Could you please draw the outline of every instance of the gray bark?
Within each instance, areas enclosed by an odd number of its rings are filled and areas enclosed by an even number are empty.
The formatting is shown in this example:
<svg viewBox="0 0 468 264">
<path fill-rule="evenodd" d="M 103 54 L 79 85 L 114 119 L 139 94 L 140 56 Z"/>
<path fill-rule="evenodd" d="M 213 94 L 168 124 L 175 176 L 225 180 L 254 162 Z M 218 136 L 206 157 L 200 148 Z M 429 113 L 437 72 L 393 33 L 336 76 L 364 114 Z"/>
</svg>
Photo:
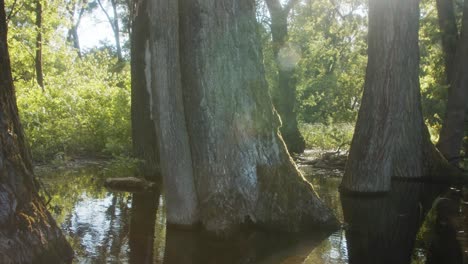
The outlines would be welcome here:
<svg viewBox="0 0 468 264">
<path fill-rule="evenodd" d="M 22 127 L 19 120 L 15 93 L 13 85 L 7 41 L 7 29 L 6 16 L 4 8 L 4 0 L 0 0 L 0 88 L 0 136 L 0 263 L 61 263 L 70 262 L 73 255 L 72 250 L 41 200 L 38 195 L 34 181 L 30 154 L 25 141 Z"/>
<path fill-rule="evenodd" d="M 179 20 L 178 1 L 170 0 L 153 0 L 149 2 L 148 9 L 139 11 L 148 12 L 150 20 L 150 37 L 145 46 L 145 71 L 147 75 L 147 89 L 150 93 L 149 98 L 151 107 L 151 115 L 154 123 L 159 144 L 160 161 L 167 207 L 167 220 L 169 224 L 184 225 L 194 225 L 198 220 L 198 202 L 196 194 L 193 174 L 191 153 L 186 125 L 181 84 L 179 49 Z"/>
<path fill-rule="evenodd" d="M 438 164 L 437 155 L 430 141 L 428 132 L 423 121 L 420 99 L 419 77 L 419 53 L 418 40 L 419 18 L 419 0 L 369 0 L 369 9 L 368 63 L 362 102 L 347 164 L 345 173 L 341 187 L 345 190 L 359 192 L 380 192 L 389 191 L 392 177 L 398 177 L 415 179 L 433 174 L 434 168 Z"/>
<path fill-rule="evenodd" d="M 468 109 L 468 0 L 465 0 L 464 3 L 461 33 L 454 59 L 453 60 L 453 66 L 449 69 L 451 73 L 448 77 L 450 81 L 446 112 L 437 147 L 448 161 L 456 166 L 461 160 L 461 151 L 463 139 L 465 135 L 465 123 L 467 119 L 466 113 Z"/>
<path fill-rule="evenodd" d="M 319 199 L 311 186 L 302 176 L 294 165 L 278 132 L 279 120 L 273 109 L 266 83 L 259 40 L 257 33 L 253 0 L 182 0 L 180 4 L 180 33 L 181 63 L 184 103 L 193 164 L 193 172 L 199 202 L 200 220 L 207 230 L 224 233 L 235 230 L 241 225 L 249 221 L 264 226 L 290 231 L 296 231 L 321 225 L 332 225 L 337 223 L 332 212 Z"/>
</svg>

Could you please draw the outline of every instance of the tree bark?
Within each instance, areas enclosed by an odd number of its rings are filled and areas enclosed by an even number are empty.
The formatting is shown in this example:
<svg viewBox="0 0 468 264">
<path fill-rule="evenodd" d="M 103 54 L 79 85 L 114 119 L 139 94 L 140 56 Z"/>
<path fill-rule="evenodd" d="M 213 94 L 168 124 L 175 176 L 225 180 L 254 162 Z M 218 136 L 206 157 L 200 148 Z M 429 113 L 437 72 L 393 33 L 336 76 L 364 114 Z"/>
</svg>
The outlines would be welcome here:
<svg viewBox="0 0 468 264">
<path fill-rule="evenodd" d="M 448 94 L 447 107 L 437 147 L 448 161 L 454 165 L 458 165 L 461 160 L 461 151 L 463 139 L 465 135 L 465 123 L 467 119 L 466 113 L 468 109 L 468 23 L 468 0 L 464 0 L 464 4 L 462 24 L 460 37 L 451 68 L 447 68 L 447 77 L 450 81 L 450 85 Z M 450 56 L 444 48 L 444 52 L 446 57 Z"/>
<path fill-rule="evenodd" d="M 44 92 L 43 68 L 42 65 L 42 5 L 41 0 L 36 0 L 36 28 L 37 32 L 36 41 L 36 54 L 35 59 L 36 79 L 38 84 Z"/>
<path fill-rule="evenodd" d="M 7 27 L 4 0 L 0 0 L 0 127 L 0 233 L 0 263 L 59 263 L 70 262 L 73 255 L 72 250 L 54 221 L 37 193 L 37 189 L 34 183 L 31 159 L 24 137 L 22 128 L 19 119 L 15 93 L 13 85 L 7 41 Z"/>
<path fill-rule="evenodd" d="M 149 41 L 149 25 L 148 0 L 140 0 L 135 2 L 135 9 L 133 21 L 133 33 L 131 36 L 131 83 L 132 81 L 131 96 L 132 138 L 134 155 L 143 161 L 140 167 L 140 173 L 148 180 L 156 182 L 162 182 L 161 174 L 159 152 L 159 143 L 158 143 L 152 114 L 153 102 L 151 96 L 152 90 L 148 88 L 151 78 L 150 66 L 145 63 L 145 56 L 150 56 L 146 50 L 146 46 Z"/>
<path fill-rule="evenodd" d="M 154 124 L 159 147 L 160 160 L 167 210 L 167 223 L 172 224 L 190 226 L 198 222 L 198 203 L 193 174 L 191 151 L 189 143 L 189 136 L 187 130 L 182 93 L 179 50 L 179 11 L 178 1 L 172 0 L 151 0 L 146 10 L 139 10 L 139 12 L 148 12 L 150 29 L 149 38 L 145 45 L 145 72 L 149 73 L 146 85 L 150 93 L 149 98 L 152 107 L 150 112 Z"/>
<path fill-rule="evenodd" d="M 298 1 L 291 0 L 283 7 L 279 0 L 266 0 L 271 19 L 271 29 L 274 55 L 276 59 L 278 70 L 278 86 L 273 89 L 272 95 L 273 103 L 281 118 L 282 123 L 280 130 L 282 136 L 288 148 L 291 153 L 302 153 L 305 148 L 305 141 L 299 131 L 297 121 L 297 115 L 295 110 L 296 100 L 296 85 L 294 75 L 294 67 L 289 66 L 285 66 L 280 55 L 281 50 L 286 50 L 288 43 L 288 26 L 287 19 L 291 9 Z"/>
<path fill-rule="evenodd" d="M 423 120 L 420 101 L 418 32 L 419 26 L 419 0 L 369 0 L 369 9 L 368 64 L 362 101 L 357 123 L 345 172 L 341 187 L 345 190 L 357 192 L 384 192 L 389 191 L 392 177 L 400 177 L 410 179 L 416 179 L 426 176 L 434 175 L 437 166 L 441 165 L 441 160 L 430 141 L 429 134 Z"/>
<path fill-rule="evenodd" d="M 309 183 L 304 179 L 295 166 L 278 131 L 279 120 L 274 110 L 269 96 L 262 63 L 262 56 L 255 18 L 255 0 L 201 0 L 187 1 L 181 0 L 180 5 L 180 55 L 184 103 L 193 164 L 193 172 L 199 205 L 199 219 L 207 230 L 219 233 L 228 233 L 237 229 L 240 225 L 250 222 L 267 227 L 289 231 L 296 231 L 324 225 L 336 225 L 335 215 L 320 200 Z"/>
</svg>

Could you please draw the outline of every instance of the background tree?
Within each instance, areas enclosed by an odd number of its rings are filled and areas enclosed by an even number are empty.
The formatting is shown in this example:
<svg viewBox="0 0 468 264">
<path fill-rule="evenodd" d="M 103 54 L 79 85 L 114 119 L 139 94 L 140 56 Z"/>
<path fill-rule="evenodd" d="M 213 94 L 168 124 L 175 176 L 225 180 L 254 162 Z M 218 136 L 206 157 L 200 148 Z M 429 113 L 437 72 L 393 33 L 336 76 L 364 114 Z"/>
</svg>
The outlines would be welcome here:
<svg viewBox="0 0 468 264">
<path fill-rule="evenodd" d="M 445 61 L 447 83 L 449 84 L 447 104 L 439 139 L 437 146 L 446 159 L 454 165 L 458 165 L 461 160 L 461 151 L 463 139 L 465 134 L 468 106 L 468 9 L 468 1 L 465 0 L 463 6 L 463 15 L 460 35 L 458 33 L 452 1 L 444 1 L 438 0 L 438 10 Z"/>
<path fill-rule="evenodd" d="M 294 75 L 294 70 L 298 58 L 294 58 L 294 50 L 288 41 L 288 16 L 295 4 L 297 4 L 298 0 L 290 0 L 283 6 L 279 0 L 265 0 L 271 19 L 270 26 L 272 38 L 272 42 L 273 54 L 276 60 L 278 72 L 277 75 L 277 84 L 272 90 L 272 97 L 275 107 L 281 118 L 282 124 L 280 128 L 281 134 L 288 148 L 291 153 L 302 153 L 305 148 L 305 141 L 298 129 L 296 109 L 296 85 Z"/>
<path fill-rule="evenodd" d="M 112 10 L 112 16 L 109 15 L 109 13 L 102 3 L 101 0 L 96 0 L 99 6 L 105 15 L 108 21 L 111 26 L 114 36 L 115 45 L 117 57 L 119 61 L 122 61 L 123 59 L 121 44 L 120 35 L 120 30 L 119 15 L 117 9 L 117 0 L 109 0 Z"/>
<path fill-rule="evenodd" d="M 423 121 L 420 99 L 419 80 L 419 53 L 418 40 L 419 18 L 419 0 L 369 0 L 369 12 L 368 63 L 363 97 L 344 177 L 341 185 L 344 190 L 363 192 L 378 192 L 389 191 L 391 179 L 396 177 L 407 178 L 418 178 L 437 174 L 436 170 L 442 160 L 437 154 L 430 140 L 428 131 Z"/>
<path fill-rule="evenodd" d="M 38 84 L 41 88 L 43 91 L 44 89 L 43 71 L 42 62 L 42 5 L 41 0 L 36 0 L 36 28 L 37 32 L 36 43 L 35 67 L 36 71 L 36 79 Z"/>
<path fill-rule="evenodd" d="M 37 193 L 37 189 L 33 177 L 32 163 L 30 154 L 24 138 L 22 127 L 19 120 L 15 92 L 13 85 L 7 39 L 7 26 L 4 0 L 0 0 L 0 126 L 0 158 L 1 170 L 0 191 L 1 195 L 0 238 L 0 261 L 4 263 L 22 263 L 67 262 L 71 260 L 73 253 L 69 245 L 47 210 L 43 202 Z"/>
</svg>

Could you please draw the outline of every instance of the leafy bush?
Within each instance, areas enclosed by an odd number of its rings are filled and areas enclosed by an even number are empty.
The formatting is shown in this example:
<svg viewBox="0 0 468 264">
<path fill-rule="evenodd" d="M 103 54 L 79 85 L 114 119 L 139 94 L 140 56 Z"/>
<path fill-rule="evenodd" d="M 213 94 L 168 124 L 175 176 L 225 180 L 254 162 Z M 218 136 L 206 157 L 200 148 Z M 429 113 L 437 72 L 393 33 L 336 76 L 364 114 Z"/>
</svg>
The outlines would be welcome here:
<svg viewBox="0 0 468 264">
<path fill-rule="evenodd" d="M 45 93 L 35 86 L 31 87 L 28 83 L 17 83 L 17 96 L 21 119 L 35 159 L 48 160 L 59 152 L 66 155 L 87 153 L 112 155 L 116 156 L 128 153 L 131 145 L 130 130 L 130 74 L 128 65 L 124 65 L 122 69 L 114 70 L 117 62 L 115 58 L 104 50 L 89 54 L 82 59 L 69 58 L 68 65 L 62 65 L 62 71 L 57 71 L 45 76 Z"/>
<path fill-rule="evenodd" d="M 333 150 L 337 151 L 340 150 L 348 150 L 351 142 L 354 131 L 354 126 L 349 123 L 340 123 L 332 124 L 328 125 L 320 123 L 312 124 L 303 124 L 305 123 L 299 125 L 299 128 L 306 142 L 306 147 L 310 149 Z"/>
</svg>

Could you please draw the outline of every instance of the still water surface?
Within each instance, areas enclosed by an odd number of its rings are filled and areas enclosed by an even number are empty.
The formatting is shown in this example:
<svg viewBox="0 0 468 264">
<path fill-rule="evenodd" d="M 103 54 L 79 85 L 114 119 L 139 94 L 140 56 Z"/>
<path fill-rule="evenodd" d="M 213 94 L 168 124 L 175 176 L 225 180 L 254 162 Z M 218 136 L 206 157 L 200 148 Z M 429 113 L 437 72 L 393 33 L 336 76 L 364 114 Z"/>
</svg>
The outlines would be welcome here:
<svg viewBox="0 0 468 264">
<path fill-rule="evenodd" d="M 204 263 L 247 263 L 320 264 L 324 263 L 337 264 L 349 263 L 350 250 L 344 229 L 331 234 L 316 233 L 300 238 L 294 238 L 283 235 L 260 232 L 249 232 L 227 241 L 216 240 L 193 232 L 176 230 L 166 228 L 164 197 L 158 193 L 139 193 L 135 194 L 109 191 L 102 185 L 107 175 L 106 168 L 101 163 L 77 168 L 53 171 L 38 169 L 38 174 L 49 191 L 51 199 L 50 206 L 53 215 L 64 232 L 75 251 L 75 263 L 162 263 L 167 264 Z M 351 224 L 359 215 L 366 215 L 367 209 L 374 210 L 386 202 L 380 201 L 356 207 L 354 199 L 348 199 L 347 203 L 354 207 L 353 214 L 348 214 L 348 236 L 354 241 L 353 249 L 359 250 L 376 242 L 372 239 L 386 239 L 383 237 L 371 238 L 368 232 L 383 235 L 375 224 L 362 223 L 362 219 L 355 220 L 362 224 Z M 330 173 L 319 173 L 310 167 L 302 167 L 303 172 L 312 183 L 320 197 L 334 210 L 341 222 L 345 221 L 338 189 L 341 177 L 329 177 Z M 411 214 L 407 214 L 385 222 L 385 228 L 395 229 L 394 224 L 403 224 Z M 423 263 L 424 255 L 417 247 L 413 254 L 413 263 Z M 411 237 L 396 238 L 413 241 L 416 231 L 405 231 Z M 376 221 L 380 216 L 374 214 L 367 216 L 373 218 L 366 221 Z M 410 211 L 420 212 L 419 207 L 413 207 Z M 410 248 L 408 252 L 413 252 L 413 244 L 409 243 Z M 384 212 L 397 209 L 383 208 Z M 387 201 L 387 205 L 396 203 Z"/>
</svg>

